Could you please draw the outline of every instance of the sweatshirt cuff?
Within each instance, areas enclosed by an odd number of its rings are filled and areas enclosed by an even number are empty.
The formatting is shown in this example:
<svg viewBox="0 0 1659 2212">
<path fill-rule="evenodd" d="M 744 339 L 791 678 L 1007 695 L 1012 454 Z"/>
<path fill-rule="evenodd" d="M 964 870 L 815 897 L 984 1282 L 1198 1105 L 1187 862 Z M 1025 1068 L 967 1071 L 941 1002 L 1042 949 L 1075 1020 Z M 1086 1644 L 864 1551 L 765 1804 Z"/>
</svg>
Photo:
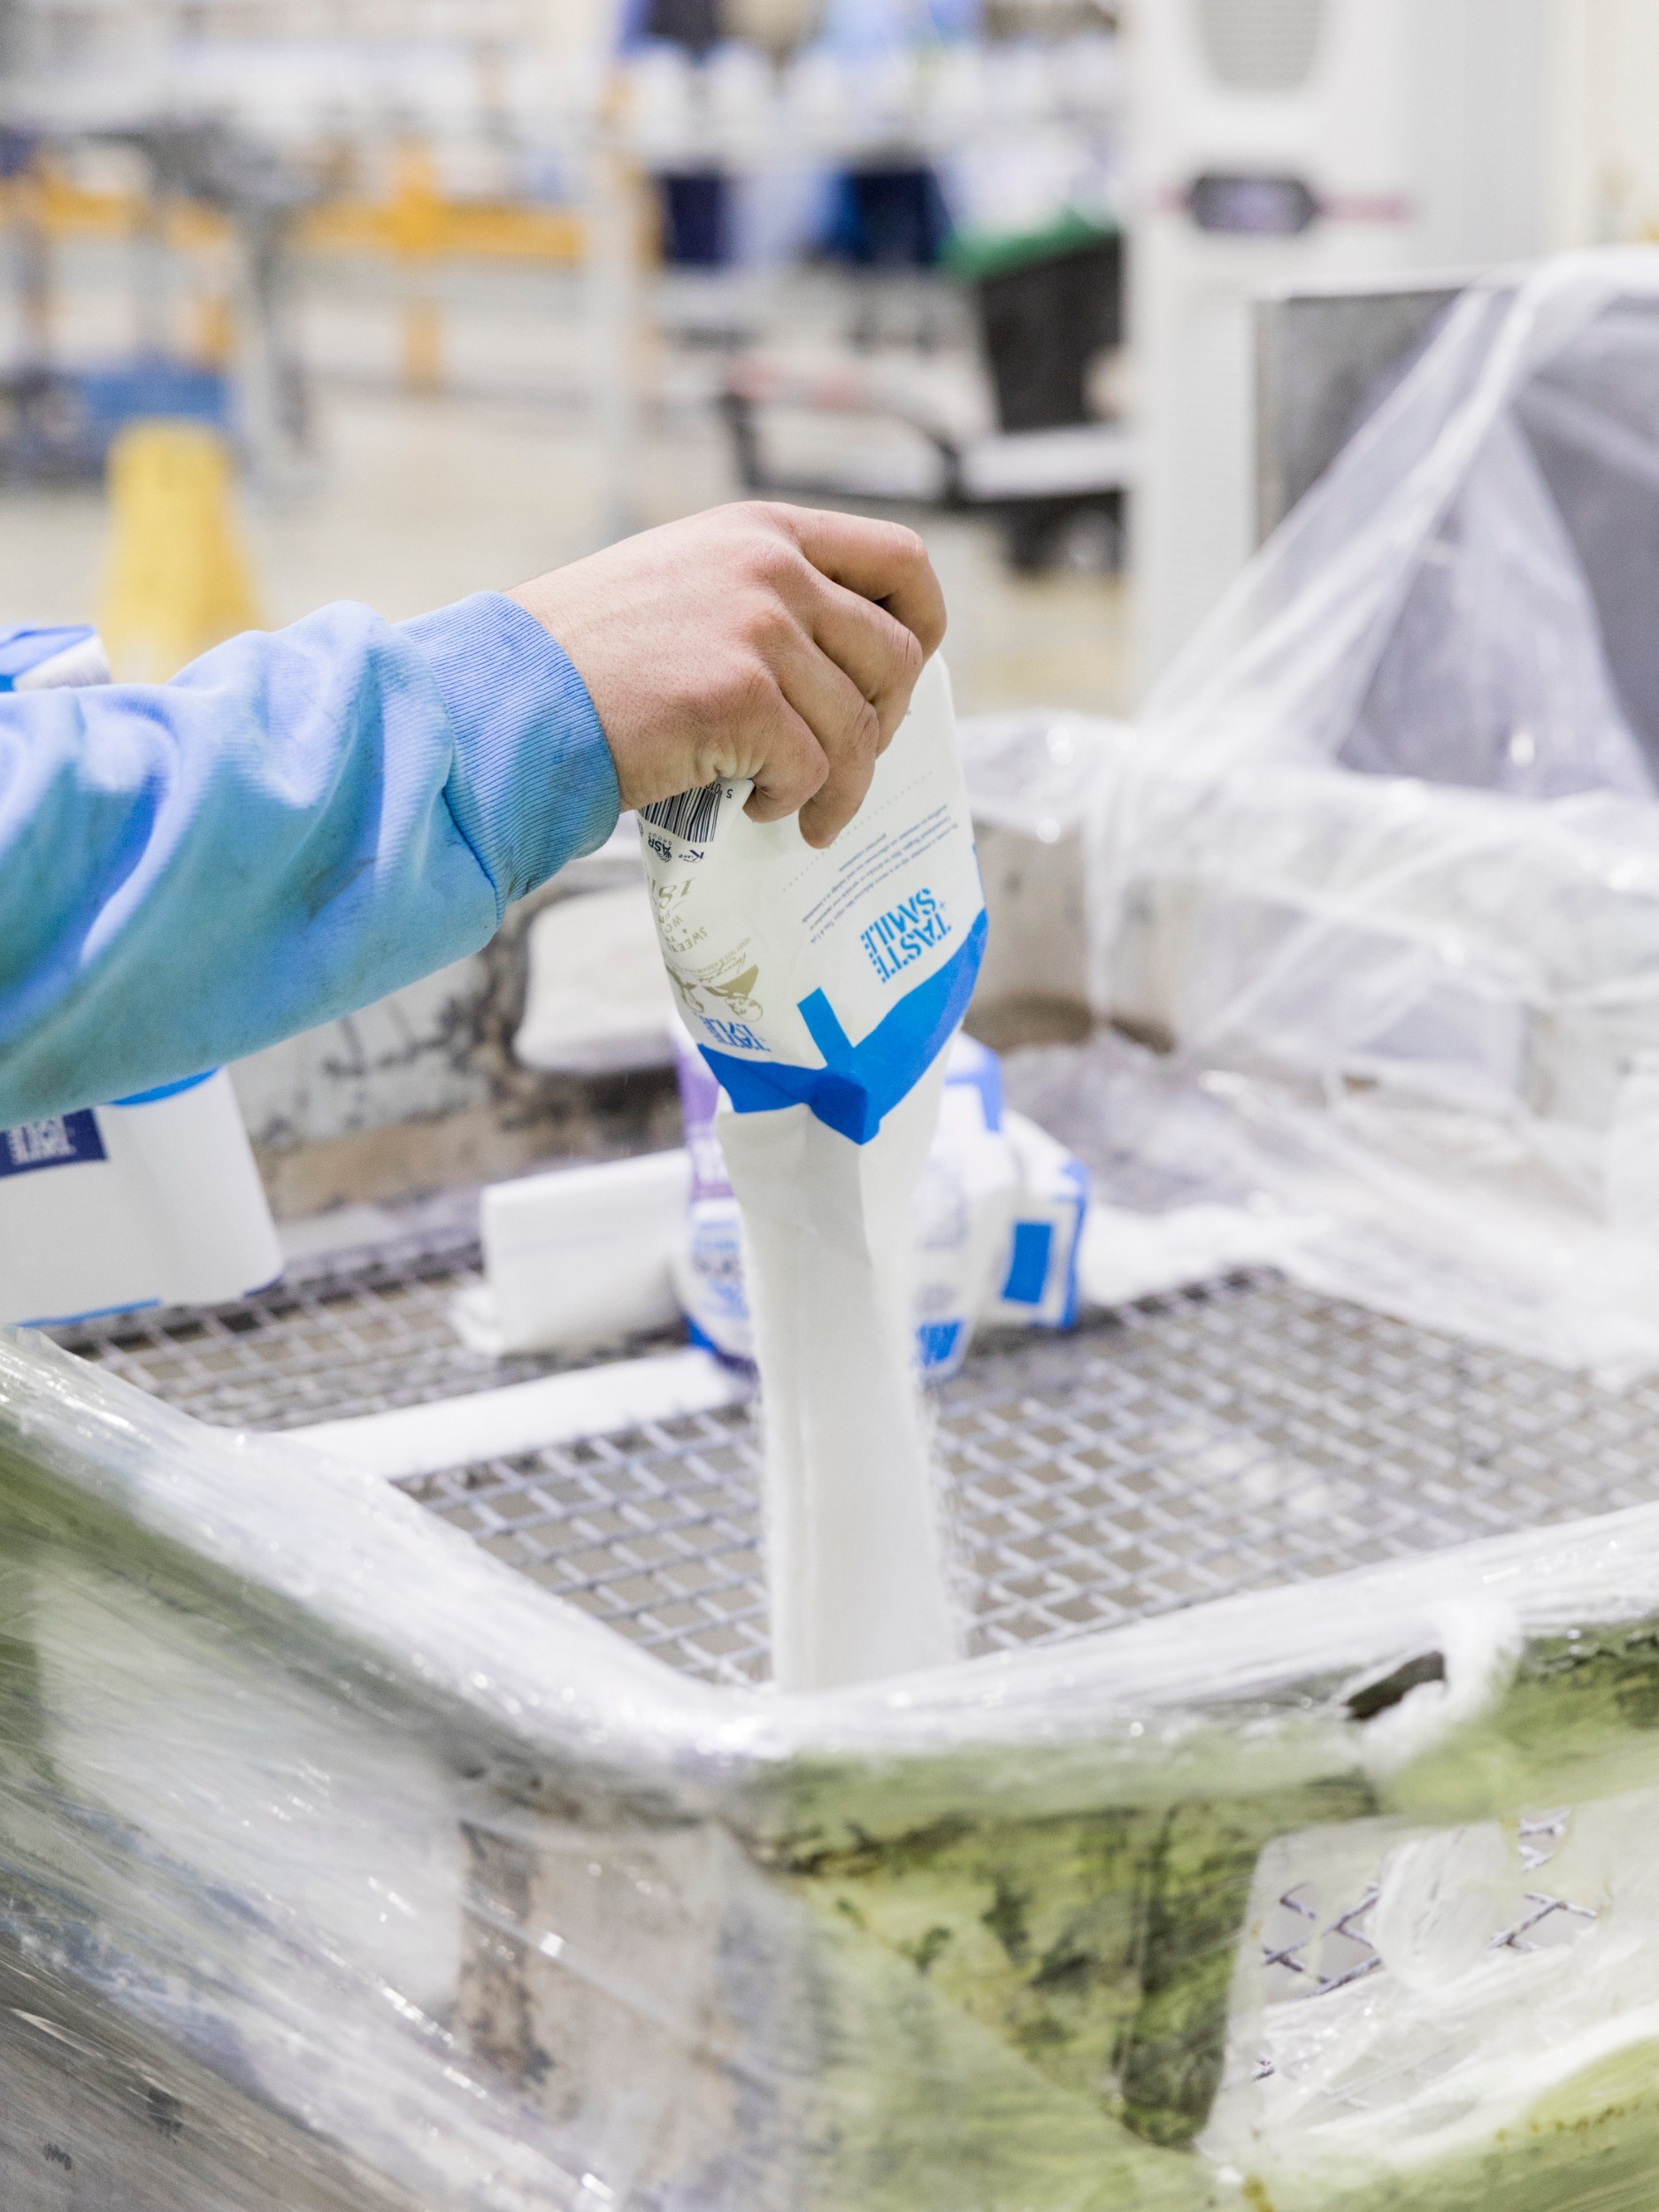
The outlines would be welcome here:
<svg viewBox="0 0 1659 2212">
<path fill-rule="evenodd" d="M 397 626 L 423 659 L 442 697 L 454 733 L 455 760 L 446 790 L 456 821 L 506 903 L 532 891 L 569 861 L 596 849 L 615 829 L 620 795 L 609 746 L 586 686 L 563 649 L 524 608 L 499 593 L 482 593 Z"/>
</svg>

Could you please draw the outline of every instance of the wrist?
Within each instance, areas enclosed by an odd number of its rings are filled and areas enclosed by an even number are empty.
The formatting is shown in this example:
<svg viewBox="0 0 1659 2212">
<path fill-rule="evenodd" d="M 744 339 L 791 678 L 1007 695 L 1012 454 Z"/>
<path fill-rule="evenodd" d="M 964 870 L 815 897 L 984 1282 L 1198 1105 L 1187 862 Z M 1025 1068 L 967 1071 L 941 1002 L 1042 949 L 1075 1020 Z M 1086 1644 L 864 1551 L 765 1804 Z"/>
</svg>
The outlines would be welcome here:
<svg viewBox="0 0 1659 2212">
<path fill-rule="evenodd" d="M 454 760 L 446 792 L 457 826 L 495 887 L 501 906 L 533 889 L 572 859 L 597 848 L 614 828 L 620 804 L 618 778 L 606 735 L 586 683 L 562 645 L 517 595 L 484 593 L 398 626 L 419 653 L 444 704 L 454 737 Z"/>
</svg>

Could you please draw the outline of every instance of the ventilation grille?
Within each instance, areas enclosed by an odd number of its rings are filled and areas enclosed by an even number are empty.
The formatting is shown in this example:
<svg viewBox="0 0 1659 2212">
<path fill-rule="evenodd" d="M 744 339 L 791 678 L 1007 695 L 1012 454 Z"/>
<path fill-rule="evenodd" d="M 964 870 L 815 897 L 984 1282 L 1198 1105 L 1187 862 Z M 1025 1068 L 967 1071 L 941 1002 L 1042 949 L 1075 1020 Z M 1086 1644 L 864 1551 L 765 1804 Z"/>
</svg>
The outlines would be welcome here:
<svg viewBox="0 0 1659 2212">
<path fill-rule="evenodd" d="M 1307 81 L 1316 64 L 1329 0 L 1195 0 L 1200 35 L 1210 70 L 1219 84 L 1230 90 L 1257 93 L 1293 92 Z"/>
</svg>

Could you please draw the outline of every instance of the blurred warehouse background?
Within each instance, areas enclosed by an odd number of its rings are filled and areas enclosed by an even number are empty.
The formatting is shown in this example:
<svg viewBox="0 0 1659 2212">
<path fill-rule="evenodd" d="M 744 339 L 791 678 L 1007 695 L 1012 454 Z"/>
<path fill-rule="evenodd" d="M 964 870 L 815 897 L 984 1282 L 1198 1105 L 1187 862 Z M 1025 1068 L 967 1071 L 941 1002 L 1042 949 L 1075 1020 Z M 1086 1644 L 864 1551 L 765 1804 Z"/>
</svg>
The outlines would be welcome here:
<svg viewBox="0 0 1659 2212">
<path fill-rule="evenodd" d="M 1581 242 L 1659 235 L 1659 0 L 0 0 L 0 618 L 100 619 L 125 672 L 164 675 L 217 636 L 347 595 L 396 616 L 556 564 L 631 529 L 752 489 L 897 512 L 926 530 L 954 605 L 950 655 L 963 705 L 1132 706 L 1368 397 L 1334 380 L 1343 419 L 1272 439 L 1277 479 L 1256 467 L 1254 298 L 1394 285 L 1402 326 L 1425 326 L 1460 272 Z"/>
</svg>

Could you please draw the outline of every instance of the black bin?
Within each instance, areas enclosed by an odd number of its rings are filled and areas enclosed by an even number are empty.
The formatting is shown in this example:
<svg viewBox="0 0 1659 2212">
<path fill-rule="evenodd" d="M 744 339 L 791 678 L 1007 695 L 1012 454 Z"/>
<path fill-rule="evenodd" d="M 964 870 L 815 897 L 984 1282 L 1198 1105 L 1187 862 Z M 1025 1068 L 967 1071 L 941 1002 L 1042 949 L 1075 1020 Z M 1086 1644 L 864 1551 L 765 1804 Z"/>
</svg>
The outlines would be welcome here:
<svg viewBox="0 0 1659 2212">
<path fill-rule="evenodd" d="M 1005 434 L 1064 429 L 1092 420 L 1085 388 L 1096 355 L 1122 342 L 1124 326 L 1124 245 L 1121 232 L 1071 213 L 1042 231 L 1016 235 L 958 234 L 947 255 L 954 273 L 974 291 L 983 346 L 995 393 L 999 426 Z M 1081 529 L 1104 540 L 1105 557 L 1111 567 L 1122 564 L 1124 538 L 1123 494 L 1085 491 L 1007 502 L 1001 515 L 1007 557 L 1018 570 L 1047 568 Z"/>
<path fill-rule="evenodd" d="M 960 236 L 950 248 L 950 265 L 974 290 L 983 342 L 996 395 L 1000 426 L 1009 432 L 1068 426 L 1090 420 L 1085 389 L 1089 365 L 1097 354 L 1121 342 L 1123 333 L 1124 252 L 1122 234 L 1072 216 L 1040 233 L 1004 237 Z"/>
</svg>

